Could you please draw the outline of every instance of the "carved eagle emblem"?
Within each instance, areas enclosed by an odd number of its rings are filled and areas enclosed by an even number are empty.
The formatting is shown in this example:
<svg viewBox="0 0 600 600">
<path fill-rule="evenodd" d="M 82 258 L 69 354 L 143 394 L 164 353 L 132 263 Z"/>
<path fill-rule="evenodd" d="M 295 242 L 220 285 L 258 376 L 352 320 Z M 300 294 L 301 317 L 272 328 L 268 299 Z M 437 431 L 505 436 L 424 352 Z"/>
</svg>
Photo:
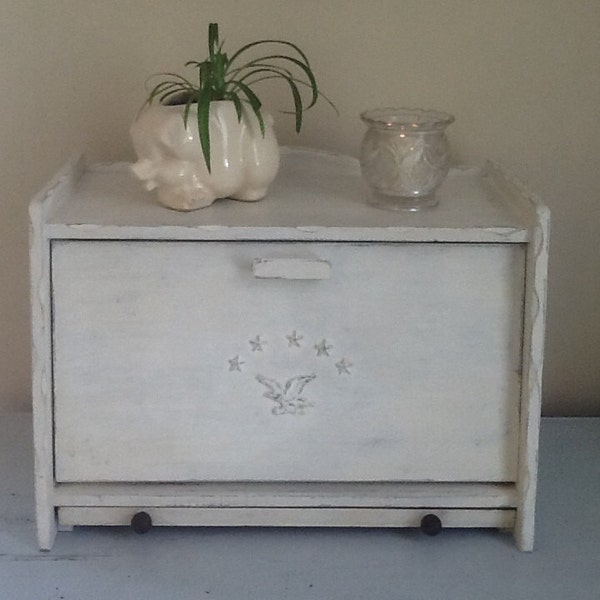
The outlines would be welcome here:
<svg viewBox="0 0 600 600">
<path fill-rule="evenodd" d="M 278 404 L 272 409 L 272 413 L 276 415 L 287 414 L 303 414 L 306 407 L 312 404 L 301 396 L 306 385 L 316 378 L 316 374 L 296 376 L 288 379 L 283 386 L 279 381 L 256 374 L 256 380 L 265 386 L 266 390 L 262 395 Z"/>
</svg>

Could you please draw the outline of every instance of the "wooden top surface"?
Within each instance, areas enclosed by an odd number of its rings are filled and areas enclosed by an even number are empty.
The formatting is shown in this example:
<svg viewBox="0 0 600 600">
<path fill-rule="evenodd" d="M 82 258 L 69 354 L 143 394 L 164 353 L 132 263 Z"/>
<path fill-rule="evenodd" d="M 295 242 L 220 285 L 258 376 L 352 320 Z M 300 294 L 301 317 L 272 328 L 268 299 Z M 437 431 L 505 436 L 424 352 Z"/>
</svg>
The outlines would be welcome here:
<svg viewBox="0 0 600 600">
<path fill-rule="evenodd" d="M 330 241 L 443 241 L 520 242 L 528 240 L 528 219 L 515 194 L 499 186 L 488 170 L 475 167 L 453 168 L 437 193 L 439 206 L 416 213 L 385 210 L 368 205 L 369 191 L 361 176 L 358 161 L 350 157 L 306 149 L 282 148 L 281 168 L 265 199 L 258 202 L 240 202 L 228 199 L 218 200 L 210 207 L 183 213 L 162 207 L 157 201 L 155 193 L 146 191 L 130 172 L 127 164 L 92 165 L 84 170 L 71 191 L 61 189 L 60 181 L 48 190 L 42 202 L 47 203 L 45 223 L 49 237 L 140 239 L 264 239 Z"/>
</svg>

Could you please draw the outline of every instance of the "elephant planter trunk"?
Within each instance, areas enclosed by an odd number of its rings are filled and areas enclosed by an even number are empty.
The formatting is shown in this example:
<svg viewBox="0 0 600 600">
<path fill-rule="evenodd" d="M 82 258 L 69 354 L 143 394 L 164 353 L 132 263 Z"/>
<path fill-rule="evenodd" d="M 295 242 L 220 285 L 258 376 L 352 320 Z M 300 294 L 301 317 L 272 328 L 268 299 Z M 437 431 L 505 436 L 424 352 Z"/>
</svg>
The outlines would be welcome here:
<svg viewBox="0 0 600 600">
<path fill-rule="evenodd" d="M 265 131 L 263 136 L 256 116 L 247 109 L 239 121 L 233 102 L 227 101 L 215 101 L 210 104 L 209 124 L 211 151 L 211 171 L 209 172 L 203 156 L 196 122 L 197 118 L 195 105 L 191 107 L 186 128 L 183 119 L 184 105 L 155 105 L 145 109 L 131 127 L 130 132 L 138 161 L 130 167 L 136 177 L 143 181 L 147 190 L 158 189 L 158 201 L 172 209 L 187 211 L 209 206 L 218 198 L 229 198 L 245 201 L 256 201 L 264 197 L 279 168 L 279 148 L 273 129 L 273 121 L 270 115 L 263 113 Z"/>
</svg>

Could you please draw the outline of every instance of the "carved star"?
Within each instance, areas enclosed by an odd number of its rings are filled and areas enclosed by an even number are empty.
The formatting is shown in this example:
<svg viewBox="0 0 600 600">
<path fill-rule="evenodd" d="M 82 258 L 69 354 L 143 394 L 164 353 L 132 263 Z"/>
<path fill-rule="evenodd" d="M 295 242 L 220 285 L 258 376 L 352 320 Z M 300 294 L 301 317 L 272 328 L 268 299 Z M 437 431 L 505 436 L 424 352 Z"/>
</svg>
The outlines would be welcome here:
<svg viewBox="0 0 600 600">
<path fill-rule="evenodd" d="M 262 340 L 258 334 L 253 340 L 249 340 L 250 345 L 253 352 L 257 352 L 258 351 L 262 352 L 263 350 L 263 346 L 266 345 L 266 341 Z"/>
<path fill-rule="evenodd" d="M 242 371 L 241 366 L 241 365 L 246 364 L 241 360 L 239 355 L 237 355 L 233 358 L 228 360 L 229 364 L 229 371 Z"/>
<path fill-rule="evenodd" d="M 339 362 L 335 364 L 335 365 L 338 370 L 338 374 L 350 374 L 350 369 L 353 365 L 350 361 L 345 358 L 342 358 Z"/>
<path fill-rule="evenodd" d="M 332 346 L 328 344 L 326 340 L 324 338 L 322 341 L 317 344 L 314 345 L 314 347 L 317 351 L 317 356 L 329 356 L 329 352 L 332 348 Z"/>
<path fill-rule="evenodd" d="M 296 330 L 294 330 L 291 334 L 287 335 L 286 336 L 286 337 L 288 341 L 288 347 L 300 347 L 300 342 L 303 338 L 303 336 L 297 334 Z"/>
</svg>

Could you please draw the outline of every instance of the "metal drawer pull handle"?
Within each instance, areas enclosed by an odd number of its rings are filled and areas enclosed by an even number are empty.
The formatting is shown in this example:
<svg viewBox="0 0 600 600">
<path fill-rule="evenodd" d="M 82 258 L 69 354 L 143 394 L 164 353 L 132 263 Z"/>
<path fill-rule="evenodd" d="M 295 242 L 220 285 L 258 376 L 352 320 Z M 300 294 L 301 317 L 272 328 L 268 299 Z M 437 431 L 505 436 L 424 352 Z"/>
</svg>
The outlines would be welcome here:
<svg viewBox="0 0 600 600">
<path fill-rule="evenodd" d="M 331 265 L 328 261 L 319 259 L 295 258 L 269 258 L 267 259 L 254 259 L 252 269 L 253 273 L 256 278 L 300 280 L 323 280 L 330 279 L 332 275 Z"/>
</svg>

